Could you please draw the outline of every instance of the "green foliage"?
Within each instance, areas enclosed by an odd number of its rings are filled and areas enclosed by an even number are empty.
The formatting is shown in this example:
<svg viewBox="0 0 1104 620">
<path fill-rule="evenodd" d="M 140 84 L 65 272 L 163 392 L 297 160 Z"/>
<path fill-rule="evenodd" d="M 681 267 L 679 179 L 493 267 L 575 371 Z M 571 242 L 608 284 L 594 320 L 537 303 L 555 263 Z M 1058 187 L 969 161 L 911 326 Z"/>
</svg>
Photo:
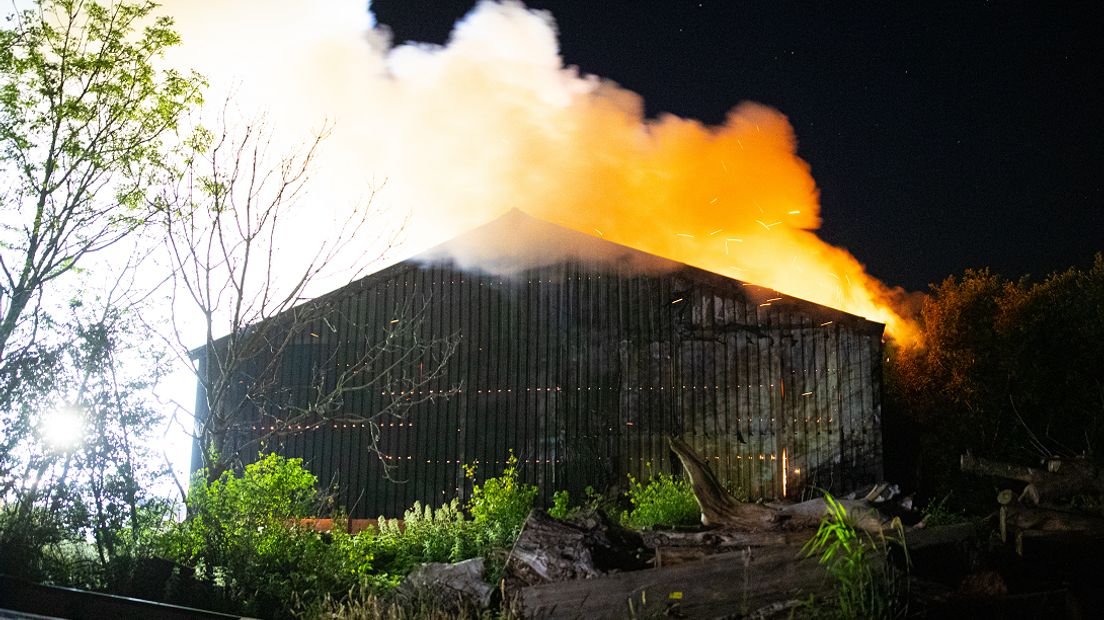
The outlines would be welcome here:
<svg viewBox="0 0 1104 620">
<path fill-rule="evenodd" d="M 608 510 L 610 503 L 590 485 L 584 488 L 585 498 L 581 505 L 572 505 L 570 495 L 567 490 L 561 490 L 553 493 L 553 504 L 548 510 L 549 515 L 558 519 L 570 519 L 584 512 L 592 512 L 598 510 Z"/>
<path fill-rule="evenodd" d="M 507 460 L 507 466 L 500 476 L 487 479 L 482 485 L 475 485 L 467 506 L 476 528 L 477 539 L 482 547 L 509 548 L 517 537 L 526 518 L 531 510 L 538 491 L 537 487 L 519 481 L 518 458 L 511 452 Z M 474 478 L 474 469 L 468 469 L 469 477 Z"/>
<path fill-rule="evenodd" d="M 873 538 L 862 532 L 851 520 L 844 506 L 829 494 L 825 493 L 824 498 L 829 512 L 821 521 L 817 531 L 803 546 L 807 558 L 819 554 L 819 561 L 837 582 L 836 612 L 840 618 L 868 620 L 893 617 L 897 610 L 897 583 L 888 563 L 874 555 L 879 546 Z"/>
<path fill-rule="evenodd" d="M 380 518 L 378 522 L 378 531 L 369 544 L 379 570 L 389 574 L 395 582 L 416 565 L 427 562 L 456 562 L 477 556 L 482 552 L 477 543 L 476 528 L 473 522 L 465 518 L 457 500 L 453 501 L 434 510 L 417 502 L 404 513 L 402 522 Z M 367 538 L 371 537 L 371 532 L 360 535 Z"/>
<path fill-rule="evenodd" d="M 27 397 L 34 401 L 18 405 L 16 411 L 0 409 L 0 423 L 23 418 L 27 425 L 0 445 L 0 499 L 5 507 L 0 523 L 0 564 L 13 563 L 0 568 L 0 572 L 70 586 L 100 590 L 123 589 L 134 577 L 138 560 L 150 554 L 151 542 L 170 514 L 173 506 L 148 490 L 165 472 L 148 443 L 163 419 L 148 391 L 163 371 L 162 361 L 151 352 L 142 368 L 120 363 L 122 335 L 140 338 L 146 333 L 133 313 L 98 305 L 100 300 L 91 298 L 85 303 L 72 307 L 68 325 L 52 325 L 62 341 L 55 346 L 56 359 L 47 384 L 28 389 Z M 52 441 L 51 434 L 80 425 L 76 440 L 61 447 Z M 58 411 L 68 412 L 65 428 L 41 422 Z"/>
<path fill-rule="evenodd" d="M 566 519 L 571 517 L 577 511 L 577 507 L 572 507 L 570 503 L 570 493 L 566 490 L 558 490 L 553 495 L 553 504 L 548 510 L 548 514 L 554 518 L 559 519 Z"/>
<path fill-rule="evenodd" d="M 106 6 L 92 1 L 36 0 L 33 8 L 21 11 L 0 32 L 0 176 L 6 179 L 4 199 L 0 204 L 0 248 L 8 277 L 0 282 L 0 359 L 11 364 L 8 348 L 13 344 L 32 346 L 43 315 L 40 306 L 30 302 L 41 297 L 51 282 L 78 266 L 87 255 L 104 249 L 150 221 L 153 188 L 172 167 L 165 138 L 176 131 L 188 108 L 200 102 L 201 78 L 158 67 L 157 58 L 180 41 L 168 17 L 153 17 L 154 2 L 114 2 Z"/>
<path fill-rule="evenodd" d="M 627 495 L 632 506 L 631 510 L 622 513 L 621 522 L 628 527 L 639 528 L 652 527 L 658 525 L 667 526 L 691 525 L 700 522 L 700 509 L 691 487 L 687 482 L 670 474 L 660 472 L 653 475 L 646 483 L 638 481 L 630 474 Z"/>
<path fill-rule="evenodd" d="M 1104 443 L 1104 349 L 1098 345 L 1104 338 L 1104 253 L 1087 269 L 1071 269 L 1036 282 L 1026 279 L 1011 281 L 985 270 L 968 270 L 959 277 L 950 277 L 933 288 L 922 309 L 922 347 L 893 351 L 886 369 L 887 402 L 890 412 L 908 426 L 902 432 L 916 438 L 921 492 L 931 496 L 943 496 L 959 483 L 958 456 L 968 450 L 994 459 L 1030 463 L 1044 455 L 1057 454 L 1069 456 L 1092 451 Z M 961 498 L 980 494 L 962 492 Z"/>
<path fill-rule="evenodd" d="M 147 553 L 151 530 L 161 527 L 167 507 L 146 490 L 162 470 L 144 447 L 162 415 L 148 394 L 164 367 L 157 355 L 143 348 L 141 364 L 121 365 L 122 342 L 148 343 L 125 299 L 140 298 L 121 275 L 106 292 L 62 289 L 65 274 L 82 274 L 89 255 L 113 245 L 147 224 L 155 210 L 157 181 L 171 172 L 171 138 L 189 107 L 199 102 L 200 78 L 158 68 L 158 56 L 179 41 L 168 18 L 153 16 L 154 2 L 34 0 L 0 26 L 0 174 L 5 180 L 0 206 L 0 259 L 6 277 L 0 279 L 0 436 L 0 497 L 5 513 L 0 522 L 0 557 L 27 557 L 17 574 L 56 583 L 99 589 L 117 588 L 134 574 L 136 558 Z M 81 441 L 62 450 L 51 444 L 44 418 L 64 408 L 80 419 Z"/>
<path fill-rule="evenodd" d="M 201 471 L 194 480 L 187 502 L 189 517 L 161 539 L 160 549 L 165 556 L 197 569 L 203 578 L 221 588 L 225 601 L 245 602 L 238 610 L 271 618 L 318 608 L 325 595 L 330 597 L 329 607 L 341 607 L 350 601 L 334 597 L 347 592 L 380 593 L 394 587 L 415 565 L 426 562 L 455 562 L 482 555 L 491 558 L 490 571 L 501 567 L 493 561 L 502 548 L 512 545 L 535 499 L 536 487 L 519 482 L 515 458 L 511 457 L 502 475 L 477 484 L 469 502 L 470 518 L 464 514 L 457 499 L 436 509 L 417 503 L 404 513 L 402 520 L 379 518 L 378 526 L 350 536 L 339 517 L 331 533 L 323 535 L 302 524 L 328 506 L 328 500 L 316 489 L 317 479 L 302 467 L 301 460 L 268 454 L 236 476 L 229 471 L 208 484 Z"/>
<path fill-rule="evenodd" d="M 358 546 L 352 538 L 337 534 L 336 544 L 330 544 L 324 535 L 303 524 L 301 520 L 317 515 L 325 506 L 324 498 L 316 488 L 317 478 L 301 466 L 301 459 L 288 459 L 271 454 L 246 467 L 240 477 L 227 472 L 213 482 L 205 483 L 202 471 L 195 477 L 187 499 L 188 517 L 163 538 L 161 550 L 169 558 L 196 568 L 204 578 L 221 587 L 225 600 L 245 603 L 243 611 L 265 617 L 285 616 L 292 609 L 294 593 L 342 591 L 357 583 L 359 567 L 348 567 L 343 561 L 353 559 Z"/>
</svg>

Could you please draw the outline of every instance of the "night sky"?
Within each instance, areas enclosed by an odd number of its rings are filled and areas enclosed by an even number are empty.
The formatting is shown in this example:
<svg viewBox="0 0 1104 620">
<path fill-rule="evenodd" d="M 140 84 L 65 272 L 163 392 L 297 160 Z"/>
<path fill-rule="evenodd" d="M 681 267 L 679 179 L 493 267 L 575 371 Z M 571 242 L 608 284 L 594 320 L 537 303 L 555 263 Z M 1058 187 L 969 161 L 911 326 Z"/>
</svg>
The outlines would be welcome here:
<svg viewBox="0 0 1104 620">
<path fill-rule="evenodd" d="M 943 6 L 893 2 L 797 3 L 713 1 L 630 2 L 530 0 L 526 6 L 550 10 L 558 23 L 564 61 L 643 95 L 649 116 L 670 113 L 718 124 L 740 100 L 768 103 L 789 117 L 799 140 L 798 154 L 810 164 L 821 191 L 823 239 L 853 252 L 874 276 L 916 291 L 968 267 L 988 266 L 1007 276 L 1041 275 L 1074 265 L 1088 266 L 1095 252 L 1104 250 L 1104 98 L 1097 92 L 1104 84 L 1104 10 L 1054 6 L 1062 3 L 953 2 Z M 372 0 L 378 22 L 390 26 L 396 41 L 445 42 L 453 23 L 472 7 L 472 0 Z"/>
</svg>

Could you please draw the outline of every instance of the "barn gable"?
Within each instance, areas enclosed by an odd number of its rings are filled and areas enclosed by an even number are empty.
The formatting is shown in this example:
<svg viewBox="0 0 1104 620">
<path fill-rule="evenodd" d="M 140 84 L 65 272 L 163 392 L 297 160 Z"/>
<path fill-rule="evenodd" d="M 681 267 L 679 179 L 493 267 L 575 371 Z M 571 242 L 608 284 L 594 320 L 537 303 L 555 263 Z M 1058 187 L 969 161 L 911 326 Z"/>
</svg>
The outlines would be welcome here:
<svg viewBox="0 0 1104 620">
<path fill-rule="evenodd" d="M 352 517 L 396 516 L 416 500 L 436 504 L 471 490 L 462 466 L 477 465 L 480 478 L 500 472 L 511 450 L 519 459 L 522 476 L 548 495 L 563 488 L 578 496 L 588 485 L 600 490 L 623 486 L 628 473 L 640 478 L 677 467 L 662 437 L 680 435 L 712 463 L 721 480 L 752 497 L 797 497 L 813 488 L 848 489 L 881 477 L 881 324 L 767 289 L 626 248 L 515 212 L 421 255 L 380 271 L 322 298 L 334 310 L 289 353 L 288 367 L 311 369 L 342 363 L 365 334 L 379 332 L 413 306 L 420 308 L 419 338 L 458 336 L 458 345 L 441 376 L 422 388 L 452 395 L 414 405 L 402 419 L 380 419 L 378 427 L 317 421 L 278 433 L 265 448 L 304 459 L 323 482 L 335 481 Z M 361 390 L 348 396 L 341 406 L 361 414 L 377 409 L 395 395 Z M 256 419 L 240 423 L 236 441 L 247 441 L 265 423 Z M 380 459 L 365 448 L 374 432 L 391 475 L 387 477 Z"/>
</svg>

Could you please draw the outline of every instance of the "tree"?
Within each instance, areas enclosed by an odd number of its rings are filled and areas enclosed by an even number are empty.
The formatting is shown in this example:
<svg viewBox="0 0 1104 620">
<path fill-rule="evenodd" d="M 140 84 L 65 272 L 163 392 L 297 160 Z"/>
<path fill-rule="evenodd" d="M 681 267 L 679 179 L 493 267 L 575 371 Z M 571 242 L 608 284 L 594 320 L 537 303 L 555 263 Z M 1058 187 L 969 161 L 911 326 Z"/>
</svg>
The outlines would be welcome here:
<svg viewBox="0 0 1104 620">
<path fill-rule="evenodd" d="M 73 275 L 83 271 L 92 257 L 114 247 L 126 263 L 126 254 L 119 244 L 153 222 L 160 209 L 154 187 L 173 173 L 178 130 L 189 109 L 200 102 L 201 78 L 158 67 L 159 57 L 179 40 L 168 17 L 153 17 L 154 3 L 124 1 L 106 4 L 82 0 L 36 0 L 31 8 L 12 15 L 0 33 L 0 424 L 0 501 L 4 502 L 0 522 L 1 558 L 19 567 L 12 550 L 17 547 L 39 566 L 51 556 L 40 543 L 61 537 L 78 544 L 91 537 L 101 570 L 116 561 L 127 544 L 120 532 L 138 527 L 150 497 L 144 492 L 140 443 L 158 418 L 143 393 L 159 372 L 152 358 L 127 377 L 120 359 L 130 338 L 140 338 L 126 283 L 131 264 L 114 265 L 115 285 L 99 292 L 75 285 Z M 82 443 L 58 449 L 43 435 L 42 422 L 52 411 L 72 409 L 61 429 L 84 428 Z"/>
<path fill-rule="evenodd" d="M 926 491 L 944 491 L 957 477 L 959 455 L 967 451 L 993 459 L 1030 464 L 1043 457 L 1085 455 L 1098 457 L 1104 438 L 1104 350 L 1098 345 L 1104 338 L 1104 255 L 1097 255 L 1092 267 L 1056 273 L 1037 283 L 1025 278 L 1013 282 L 986 270 L 968 270 L 959 277 L 949 277 L 933 288 L 922 309 L 923 347 L 897 351 L 887 367 L 887 397 L 896 414 L 907 418 L 919 439 L 913 443 L 921 462 L 921 480 Z"/>
<path fill-rule="evenodd" d="M 200 79 L 155 67 L 155 59 L 179 40 L 166 17 L 157 18 L 139 34 L 135 29 L 149 17 L 155 4 L 122 2 L 108 6 L 75 0 L 38 0 L 33 7 L 9 18 L 10 26 L 0 31 L 0 314 L 0 413 L 6 432 L 0 447 L 0 476 L 9 477 L 11 449 L 30 434 L 39 397 L 56 386 L 57 365 L 64 361 L 62 329 L 44 330 L 59 325 L 47 310 L 53 301 L 47 295 L 60 278 L 78 268 L 87 256 L 111 246 L 149 221 L 154 210 L 147 198 L 148 185 L 166 169 L 166 140 L 188 108 L 200 100 Z"/>
<path fill-rule="evenodd" d="M 36 336 L 49 319 L 44 310 L 44 296 L 57 279 L 77 268 L 88 255 L 106 249 L 149 222 L 157 209 L 147 194 L 168 166 L 166 139 L 177 129 L 184 113 L 200 100 L 201 79 L 155 66 L 165 49 L 180 42 L 169 18 L 159 16 L 137 33 L 156 5 L 152 2 L 121 2 L 107 6 L 81 0 L 37 0 L 33 8 L 12 16 L 10 28 L 0 31 L 0 230 L 0 370 L 4 397 L 8 397 L 49 359 Z"/>
<path fill-rule="evenodd" d="M 221 132 L 213 133 L 192 159 L 192 166 L 166 202 L 165 221 L 178 294 L 190 303 L 175 319 L 178 350 L 193 364 L 204 400 L 194 426 L 200 461 L 209 482 L 270 446 L 272 438 L 298 432 L 310 424 L 339 422 L 366 424 L 373 434 L 369 449 L 378 452 L 379 425 L 425 400 L 448 397 L 448 389 L 427 394 L 422 388 L 437 380 L 455 348 L 456 337 L 422 338 L 420 329 L 424 304 L 409 298 L 396 319 L 382 326 L 365 324 L 361 318 L 344 315 L 331 297 L 312 297 L 322 282 L 334 287 L 354 281 L 389 248 L 398 227 L 370 227 L 371 200 L 332 225 L 327 239 L 303 239 L 299 227 L 311 206 L 303 199 L 311 180 L 311 169 L 327 131 L 320 131 L 296 153 L 275 155 L 271 136 L 263 121 L 244 122 L 232 130 L 224 109 Z M 298 348 L 318 342 L 340 322 L 359 335 L 359 341 L 321 356 L 301 385 L 290 385 L 286 376 L 288 360 Z M 343 406 L 349 394 L 372 389 L 391 395 L 383 406 L 370 411 L 351 411 Z M 189 311 L 201 317 L 203 346 L 191 352 L 188 346 Z M 290 260 L 286 260 L 290 249 L 317 244 Z"/>
<path fill-rule="evenodd" d="M 148 541 L 141 534 L 168 517 L 168 505 L 148 488 L 166 470 L 150 443 L 163 418 L 150 392 L 167 368 L 162 356 L 146 350 L 138 365 L 129 346 L 132 340 L 149 341 L 152 337 L 137 316 L 141 310 L 120 301 L 127 293 L 129 270 L 122 270 L 124 277 L 103 296 L 89 293 L 84 301 L 73 302 L 69 323 L 59 327 L 59 360 L 52 373 L 51 389 L 38 391 L 33 412 L 39 420 L 34 430 L 12 445 L 11 460 L 20 465 L 17 474 L 0 480 L 0 497 L 5 501 L 0 521 L 0 571 L 82 587 L 107 588 L 127 582 Z"/>
</svg>

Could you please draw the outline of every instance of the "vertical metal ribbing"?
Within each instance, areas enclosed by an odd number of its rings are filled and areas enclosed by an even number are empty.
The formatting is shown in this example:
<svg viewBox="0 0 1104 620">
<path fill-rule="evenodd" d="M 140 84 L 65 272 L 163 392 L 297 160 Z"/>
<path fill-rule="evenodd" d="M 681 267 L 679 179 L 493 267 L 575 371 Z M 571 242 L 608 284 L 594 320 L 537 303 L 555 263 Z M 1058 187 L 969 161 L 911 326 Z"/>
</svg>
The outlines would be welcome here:
<svg viewBox="0 0 1104 620">
<path fill-rule="evenodd" d="M 871 424 L 871 441 L 873 445 L 872 453 L 869 458 L 875 471 L 869 473 L 868 477 L 879 479 L 884 478 L 883 441 L 883 422 L 882 399 L 883 356 L 881 333 L 869 336 L 870 348 L 870 354 L 872 362 L 865 376 L 870 378 L 872 397 L 872 408 L 868 419 Z"/>
<path fill-rule="evenodd" d="M 758 419 L 758 438 L 752 456 L 755 463 L 755 480 L 759 496 L 770 496 L 771 490 L 768 485 L 765 463 L 763 456 L 767 453 L 772 431 L 770 423 L 770 341 L 773 336 L 770 332 L 767 313 L 756 305 L 755 310 L 756 324 L 765 336 L 757 338 L 755 369 L 756 381 L 756 402 L 755 413 Z"/>
<path fill-rule="evenodd" d="M 720 353 L 721 357 L 715 384 L 717 391 L 714 395 L 722 412 L 723 454 L 723 467 L 729 480 L 734 487 L 739 487 L 741 483 L 738 472 L 734 465 L 736 461 L 733 459 L 734 437 L 733 430 L 739 422 L 731 394 L 734 373 L 730 363 L 733 358 L 733 352 L 731 348 L 732 340 L 727 328 L 733 324 L 732 303 L 731 297 L 727 294 L 719 297 L 721 305 L 721 322 L 718 331 L 715 336 L 720 344 Z"/>
<path fill-rule="evenodd" d="M 635 275 L 633 300 L 640 323 L 639 341 L 636 347 L 636 356 L 638 368 L 638 388 L 640 392 L 640 416 L 644 425 L 637 451 L 635 465 L 627 470 L 638 476 L 640 472 L 639 463 L 659 459 L 658 444 L 664 431 L 662 421 L 663 414 L 658 401 L 658 388 L 662 377 L 659 361 L 656 357 L 659 353 L 659 328 L 656 314 L 662 306 L 653 279 Z"/>
<path fill-rule="evenodd" d="M 391 479 L 383 481 L 381 485 L 382 499 L 381 509 L 385 515 L 401 515 L 401 505 L 400 490 L 395 481 L 402 479 L 402 472 L 398 465 L 400 447 L 397 441 L 397 429 L 393 426 L 394 420 L 390 415 L 381 419 L 381 450 L 385 456 L 385 461 Z M 396 305 L 394 277 L 389 277 L 383 284 L 381 294 L 380 319 L 377 329 L 382 330 L 390 329 Z M 383 390 L 387 392 L 382 398 L 384 408 L 393 397 L 396 386 L 390 382 Z M 389 367 L 392 361 L 392 354 L 384 351 L 381 356 L 381 367 Z M 385 334 L 381 333 L 380 338 L 386 338 Z"/>
<path fill-rule="evenodd" d="M 445 368 L 445 384 L 440 387 L 444 389 L 463 389 L 467 387 L 464 381 L 461 355 L 464 335 L 460 318 L 462 300 L 457 293 L 459 285 L 459 273 L 451 265 L 443 275 L 443 295 L 440 302 L 447 305 L 448 333 L 457 335 L 458 339 L 453 357 Z M 460 408 L 463 393 L 457 392 L 445 402 L 446 422 L 444 436 L 447 442 L 450 463 L 446 486 L 448 497 L 464 498 L 463 449 L 460 428 L 462 418 Z"/>
<path fill-rule="evenodd" d="M 447 400 L 419 405 L 401 427 L 384 419 L 380 447 L 406 485 L 382 481 L 380 468 L 370 464 L 365 429 L 312 427 L 323 419 L 305 420 L 310 430 L 287 429 L 270 447 L 304 458 L 325 484 L 333 474 L 340 480 L 340 498 L 356 515 L 399 514 L 416 498 L 435 504 L 464 487 L 459 462 L 479 463 L 481 480 L 498 473 L 510 447 L 524 460 L 522 473 L 549 495 L 559 488 L 623 484 L 626 470 L 641 475 L 640 464 L 650 459 L 658 470 L 670 467 L 662 434 L 684 432 L 712 463 L 720 478 L 761 496 L 780 495 L 781 449 L 788 449 L 790 468 L 803 471 L 787 485 L 791 497 L 810 484 L 852 487 L 880 470 L 879 342 L 848 320 L 825 324 L 821 311 L 801 308 L 796 300 L 761 308 L 753 299 L 756 287 L 722 286 L 688 269 L 657 276 L 608 272 L 600 266 L 572 264 L 534 270 L 513 281 L 463 274 L 439 265 L 399 269 L 334 304 L 336 335 L 324 323 L 311 328 L 320 338 L 300 334 L 281 369 L 282 379 L 298 381 L 325 363 L 335 376 L 360 357 L 364 345 L 356 333 L 381 333 L 396 309 L 408 301 L 418 309 L 417 294 L 430 292 L 421 338 L 442 337 L 459 329 L 465 336 L 434 390 L 462 384 L 463 392 Z M 349 395 L 343 407 L 356 412 L 378 411 L 390 386 Z M 306 403 L 308 385 L 294 385 L 288 395 L 298 404 Z M 676 291 L 686 299 L 673 307 Z"/>
<path fill-rule="evenodd" d="M 517 362 L 514 373 L 513 398 L 514 406 L 518 416 L 518 430 L 521 440 L 518 446 L 519 459 L 529 464 L 526 468 L 527 480 L 534 483 L 539 479 L 533 463 L 536 456 L 536 447 L 534 434 L 536 410 L 530 404 L 526 390 L 530 380 L 529 366 L 532 353 L 532 323 L 531 294 L 527 274 L 518 274 L 514 287 L 516 303 L 515 314 L 517 318 Z"/>
</svg>

